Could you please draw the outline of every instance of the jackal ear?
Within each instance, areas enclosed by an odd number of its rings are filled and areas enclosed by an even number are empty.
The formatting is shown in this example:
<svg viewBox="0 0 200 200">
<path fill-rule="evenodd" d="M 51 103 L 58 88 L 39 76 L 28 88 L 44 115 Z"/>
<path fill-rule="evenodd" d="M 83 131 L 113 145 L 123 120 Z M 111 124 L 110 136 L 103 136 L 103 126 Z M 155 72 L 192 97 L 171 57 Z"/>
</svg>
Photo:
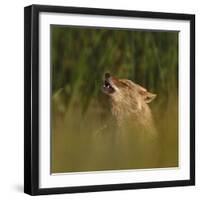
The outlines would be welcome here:
<svg viewBox="0 0 200 200">
<path fill-rule="evenodd" d="M 143 98 L 146 103 L 149 103 L 154 100 L 157 95 L 149 92 L 143 87 L 139 85 L 138 86 L 139 92 L 140 94 Z"/>
<path fill-rule="evenodd" d="M 146 92 L 146 94 L 144 94 L 144 99 L 146 103 L 149 103 L 155 99 L 157 95 L 149 92 Z"/>
</svg>

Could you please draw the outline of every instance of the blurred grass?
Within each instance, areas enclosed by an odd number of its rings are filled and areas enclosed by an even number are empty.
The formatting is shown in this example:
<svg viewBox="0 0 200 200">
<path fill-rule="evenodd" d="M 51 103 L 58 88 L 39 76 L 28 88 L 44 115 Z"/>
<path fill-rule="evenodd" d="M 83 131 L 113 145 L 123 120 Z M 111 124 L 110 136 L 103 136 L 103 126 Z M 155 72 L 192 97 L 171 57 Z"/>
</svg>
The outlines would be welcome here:
<svg viewBox="0 0 200 200">
<path fill-rule="evenodd" d="M 88 171 L 122 169 L 145 168 L 154 167 L 170 167 L 178 165 L 178 55 L 178 32 L 156 32 L 125 30 L 88 28 L 57 26 L 51 25 L 51 56 L 52 78 L 52 153 L 51 165 L 52 172 L 65 172 Z M 134 142 L 134 136 L 130 134 L 128 140 L 132 142 L 125 146 L 117 145 L 116 128 L 109 111 L 109 105 L 107 97 L 101 91 L 103 73 L 109 71 L 114 75 L 118 77 L 130 79 L 158 95 L 156 100 L 150 105 L 153 111 L 159 135 L 159 150 L 161 157 L 160 162 L 155 166 L 152 162 L 154 155 L 149 155 L 149 145 L 145 146 L 142 153 L 146 156 L 146 163 L 141 160 L 138 154 L 133 152 L 137 146 Z M 125 157 L 122 152 L 127 152 Z"/>
</svg>

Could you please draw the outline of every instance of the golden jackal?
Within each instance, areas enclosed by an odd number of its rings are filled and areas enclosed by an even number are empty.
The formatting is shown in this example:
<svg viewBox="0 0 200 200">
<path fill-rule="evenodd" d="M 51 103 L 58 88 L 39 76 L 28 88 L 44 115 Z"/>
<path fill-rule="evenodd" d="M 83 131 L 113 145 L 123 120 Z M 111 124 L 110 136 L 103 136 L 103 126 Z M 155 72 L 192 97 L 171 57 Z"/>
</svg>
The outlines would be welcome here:
<svg viewBox="0 0 200 200">
<path fill-rule="evenodd" d="M 117 122 L 118 130 L 116 136 L 118 143 L 118 148 L 122 148 L 122 157 L 129 155 L 127 159 L 134 159 L 135 165 L 137 167 L 156 167 L 158 162 L 158 140 L 157 133 L 151 111 L 148 105 L 156 96 L 156 95 L 147 91 L 146 89 L 130 80 L 124 79 L 119 79 L 110 75 L 109 73 L 106 73 L 103 88 L 103 92 L 108 95 L 111 103 L 111 111 Z"/>
</svg>

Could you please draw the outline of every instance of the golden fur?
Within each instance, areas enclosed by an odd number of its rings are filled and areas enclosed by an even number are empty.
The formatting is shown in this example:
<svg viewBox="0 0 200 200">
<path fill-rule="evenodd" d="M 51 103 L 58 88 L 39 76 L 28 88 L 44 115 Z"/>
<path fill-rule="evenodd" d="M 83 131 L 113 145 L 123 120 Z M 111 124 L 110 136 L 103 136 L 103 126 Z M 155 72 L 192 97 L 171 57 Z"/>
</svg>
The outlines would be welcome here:
<svg viewBox="0 0 200 200">
<path fill-rule="evenodd" d="M 151 133 L 156 134 L 156 130 L 154 124 L 152 114 L 148 104 L 150 102 L 156 97 L 156 95 L 149 92 L 146 89 L 139 85 L 132 82 L 132 81 L 125 79 L 118 79 L 109 75 L 106 79 L 108 85 L 108 82 L 113 89 L 112 93 L 108 91 L 104 87 L 104 92 L 109 95 L 111 103 L 111 111 L 113 115 L 116 119 L 118 124 L 121 128 L 133 128 L 139 131 L 142 131 Z"/>
<path fill-rule="evenodd" d="M 111 106 L 111 111 L 113 115 L 116 119 L 118 127 L 115 133 L 114 132 L 115 137 L 113 137 L 116 145 L 113 145 L 113 148 L 116 147 L 118 154 L 118 159 L 122 161 L 125 165 L 129 165 L 129 161 L 134 161 L 134 168 L 141 168 L 158 167 L 160 162 L 159 139 L 154 123 L 152 115 L 151 110 L 148 104 L 156 97 L 156 95 L 147 91 L 146 89 L 130 80 L 124 79 L 118 79 L 114 77 L 107 73 L 104 81 L 103 92 L 108 95 L 110 100 Z"/>
</svg>

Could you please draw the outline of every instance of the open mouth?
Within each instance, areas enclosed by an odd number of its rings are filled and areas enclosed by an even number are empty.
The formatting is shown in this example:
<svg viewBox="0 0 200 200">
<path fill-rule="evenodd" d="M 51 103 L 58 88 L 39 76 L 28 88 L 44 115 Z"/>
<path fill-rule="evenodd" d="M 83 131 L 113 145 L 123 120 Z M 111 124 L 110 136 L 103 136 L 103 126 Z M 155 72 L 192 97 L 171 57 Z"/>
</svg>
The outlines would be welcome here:
<svg viewBox="0 0 200 200">
<path fill-rule="evenodd" d="M 108 89 L 112 87 L 110 83 L 106 80 L 104 82 L 104 86 L 103 87 Z"/>
<path fill-rule="evenodd" d="M 114 89 L 108 80 L 105 80 L 104 83 L 103 87 L 103 91 L 108 94 L 110 94 L 114 92 L 115 90 Z"/>
</svg>

